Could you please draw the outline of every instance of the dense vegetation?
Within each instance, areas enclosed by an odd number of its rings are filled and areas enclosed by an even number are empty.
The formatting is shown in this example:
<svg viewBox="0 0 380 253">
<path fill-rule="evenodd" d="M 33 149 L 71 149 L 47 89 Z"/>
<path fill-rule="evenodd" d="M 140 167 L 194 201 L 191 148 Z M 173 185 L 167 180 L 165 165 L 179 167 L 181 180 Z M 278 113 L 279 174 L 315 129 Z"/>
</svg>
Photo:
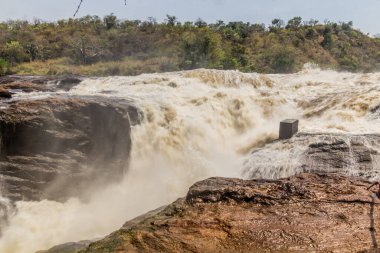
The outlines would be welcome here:
<svg viewBox="0 0 380 253">
<path fill-rule="evenodd" d="M 102 19 L 96 16 L 88 16 L 77 19 L 60 20 L 56 22 L 44 22 L 37 19 L 33 22 L 21 21 L 9 21 L 0 23 L 0 75 L 11 73 L 26 74 L 61 74 L 108 75 L 131 75 L 146 72 L 156 72 L 200 68 L 233 69 L 269 73 L 287 73 L 300 70 L 305 63 L 312 62 L 324 67 L 352 71 L 370 71 L 378 69 L 380 65 L 380 39 L 370 37 L 352 28 L 352 22 L 340 23 L 325 22 L 323 25 L 313 19 L 304 23 L 300 17 L 296 17 L 286 22 L 276 18 L 269 26 L 239 22 L 225 23 L 221 21 L 211 24 L 201 21 L 181 23 L 173 16 L 167 16 L 165 23 L 158 23 L 152 18 L 146 21 L 120 20 L 112 14 Z"/>
</svg>

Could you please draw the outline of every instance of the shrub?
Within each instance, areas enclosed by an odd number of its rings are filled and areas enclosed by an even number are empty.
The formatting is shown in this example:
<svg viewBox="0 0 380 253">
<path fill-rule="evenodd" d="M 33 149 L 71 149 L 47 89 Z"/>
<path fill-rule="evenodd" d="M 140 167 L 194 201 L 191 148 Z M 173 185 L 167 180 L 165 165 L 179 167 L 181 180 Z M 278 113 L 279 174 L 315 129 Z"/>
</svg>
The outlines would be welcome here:
<svg viewBox="0 0 380 253">
<path fill-rule="evenodd" d="M 3 76 L 9 73 L 9 63 L 5 60 L 6 59 L 0 58 L 0 76 Z"/>
<path fill-rule="evenodd" d="M 324 48 L 329 49 L 331 49 L 333 44 L 333 39 L 331 30 L 325 29 L 324 36 L 324 38 L 321 44 Z"/>
<path fill-rule="evenodd" d="M 296 55 L 294 49 L 289 47 L 283 48 L 279 47 L 275 47 L 270 50 L 266 51 L 260 56 L 258 61 L 259 65 L 256 65 L 254 69 L 259 72 L 274 73 L 290 73 L 296 71 Z"/>
<path fill-rule="evenodd" d="M 316 36 L 316 32 L 314 28 L 308 28 L 306 32 L 306 38 L 311 39 L 312 39 Z"/>
<path fill-rule="evenodd" d="M 342 25 L 341 24 L 343 30 L 347 31 L 351 30 L 353 26 L 353 22 L 351 21 L 347 23 L 343 22 Z"/>
<path fill-rule="evenodd" d="M 354 72 L 358 70 L 361 67 L 359 62 L 355 59 L 351 57 L 347 56 L 346 56 L 339 60 L 340 68 L 343 70 Z"/>
<path fill-rule="evenodd" d="M 184 58 L 181 67 L 186 69 L 201 68 L 205 68 L 209 67 L 214 68 L 218 68 L 222 67 L 222 61 L 224 57 L 224 52 L 221 46 L 221 36 L 215 33 L 212 33 L 209 29 L 205 29 L 195 33 L 185 33 L 183 37 L 183 46 Z"/>
<path fill-rule="evenodd" d="M 295 58 L 296 58 L 293 52 L 294 51 L 287 49 L 289 50 L 280 50 L 274 53 L 272 61 L 272 67 L 275 72 L 280 73 L 289 73 L 294 71 L 295 67 Z"/>
<path fill-rule="evenodd" d="M 24 49 L 20 43 L 21 42 L 16 41 L 7 42 L 3 50 L 3 53 L 7 59 L 11 64 L 18 63 L 25 61 L 28 58 L 24 50 Z"/>
</svg>

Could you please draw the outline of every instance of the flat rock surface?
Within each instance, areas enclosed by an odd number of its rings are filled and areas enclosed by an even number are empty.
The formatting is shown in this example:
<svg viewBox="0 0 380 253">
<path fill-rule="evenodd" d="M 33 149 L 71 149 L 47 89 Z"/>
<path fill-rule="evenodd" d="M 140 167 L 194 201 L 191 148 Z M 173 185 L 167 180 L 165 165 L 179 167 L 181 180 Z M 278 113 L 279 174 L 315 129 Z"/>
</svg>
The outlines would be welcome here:
<svg viewBox="0 0 380 253">
<path fill-rule="evenodd" d="M 126 223 L 122 228 L 102 240 L 91 244 L 84 252 L 88 253 L 99 252 L 362 252 L 377 248 L 380 241 L 380 205 L 378 200 L 371 197 L 372 192 L 365 189 L 371 184 L 361 179 L 335 174 L 304 173 L 284 180 L 245 180 L 221 178 L 213 178 L 199 182 L 191 187 L 186 197 L 178 200 L 162 210 Z"/>
</svg>

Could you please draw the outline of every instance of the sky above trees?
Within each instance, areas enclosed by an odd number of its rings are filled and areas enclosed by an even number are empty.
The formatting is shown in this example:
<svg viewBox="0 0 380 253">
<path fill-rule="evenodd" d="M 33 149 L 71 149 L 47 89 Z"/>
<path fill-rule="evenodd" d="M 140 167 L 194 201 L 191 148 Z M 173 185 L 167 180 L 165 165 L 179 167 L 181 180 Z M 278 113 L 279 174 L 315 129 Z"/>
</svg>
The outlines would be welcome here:
<svg viewBox="0 0 380 253">
<path fill-rule="evenodd" d="M 279 18 L 286 20 L 296 16 L 301 16 L 305 20 L 313 18 L 322 22 L 326 19 L 337 22 L 342 21 L 353 21 L 355 27 L 372 34 L 380 34 L 380 25 L 378 21 L 378 11 L 380 7 L 380 0 L 374 0 L 270 0 L 127 0 L 127 6 L 124 5 L 124 0 L 85 0 L 78 14 L 79 17 L 89 14 L 103 16 L 112 13 L 123 19 L 139 19 L 144 20 L 150 17 L 155 17 L 159 21 L 163 21 L 168 14 L 177 16 L 180 21 L 193 21 L 200 18 L 208 22 L 215 22 L 216 20 L 233 21 L 239 20 L 248 22 L 269 24 L 272 19 Z M 80 0 L 0 0 L 0 20 L 15 19 L 28 19 L 39 18 L 50 21 L 72 17 Z"/>
</svg>

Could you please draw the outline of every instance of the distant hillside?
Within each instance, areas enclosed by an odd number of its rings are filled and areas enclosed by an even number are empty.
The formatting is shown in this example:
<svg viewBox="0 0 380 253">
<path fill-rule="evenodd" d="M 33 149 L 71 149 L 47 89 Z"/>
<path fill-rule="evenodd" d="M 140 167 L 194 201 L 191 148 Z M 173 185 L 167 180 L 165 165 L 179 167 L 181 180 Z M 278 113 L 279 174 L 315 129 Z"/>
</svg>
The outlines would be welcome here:
<svg viewBox="0 0 380 253">
<path fill-rule="evenodd" d="M 226 23 L 219 21 L 213 24 L 208 24 L 203 21 L 181 23 L 173 16 L 167 16 L 166 22 L 158 23 L 153 19 L 141 21 L 120 20 L 112 14 L 102 19 L 96 16 L 88 16 L 78 19 L 61 20 L 51 23 L 37 20 L 33 22 L 21 21 L 9 21 L 0 23 L 0 75 L 12 73 L 23 74 L 39 74 L 130 75 L 148 72 L 174 71 L 198 68 L 235 69 L 248 72 L 279 73 L 288 73 L 300 70 L 305 63 L 312 62 L 326 68 L 351 71 L 374 71 L 380 68 L 380 39 L 372 38 L 353 28 L 351 23 L 331 23 L 321 24 L 313 20 L 305 22 L 298 16 L 286 22 L 275 18 L 269 26 L 239 22 Z"/>
</svg>

